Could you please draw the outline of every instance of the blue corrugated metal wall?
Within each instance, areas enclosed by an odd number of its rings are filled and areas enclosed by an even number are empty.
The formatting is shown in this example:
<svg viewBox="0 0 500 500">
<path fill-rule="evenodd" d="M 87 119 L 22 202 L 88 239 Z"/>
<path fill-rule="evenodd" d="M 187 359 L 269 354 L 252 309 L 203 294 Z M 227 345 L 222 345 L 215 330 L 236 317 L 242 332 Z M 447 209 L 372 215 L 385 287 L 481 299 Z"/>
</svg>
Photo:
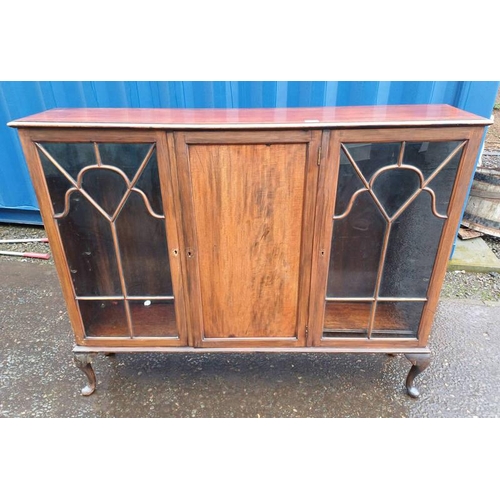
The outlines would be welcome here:
<svg viewBox="0 0 500 500">
<path fill-rule="evenodd" d="M 240 108 L 261 107 L 339 106 L 347 105 L 447 103 L 486 117 L 490 117 L 498 88 L 498 82 L 425 81 L 421 82 L 400 81 L 330 82 L 317 81 L 283 82 L 276 81 L 250 82 L 176 82 L 0 82 L 0 221 L 27 223 L 40 223 L 37 203 L 16 132 L 5 125 L 9 121 L 55 107 L 175 107 L 179 108 L 226 107 Z"/>
</svg>

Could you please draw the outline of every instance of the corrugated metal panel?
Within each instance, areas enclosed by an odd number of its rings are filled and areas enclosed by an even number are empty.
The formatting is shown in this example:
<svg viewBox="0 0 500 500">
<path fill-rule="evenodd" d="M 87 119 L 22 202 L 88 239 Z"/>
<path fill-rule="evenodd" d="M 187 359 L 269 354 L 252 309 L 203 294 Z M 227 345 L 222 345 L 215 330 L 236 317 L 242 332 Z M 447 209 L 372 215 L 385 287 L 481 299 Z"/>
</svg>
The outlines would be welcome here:
<svg viewBox="0 0 500 500">
<path fill-rule="evenodd" d="M 350 82 L 295 81 L 291 82 L 266 81 L 260 82 L 203 82 L 199 81 L 187 82 L 74 82 L 0 82 L 0 221 L 28 223 L 40 223 L 38 207 L 16 132 L 5 125 L 8 121 L 55 107 L 177 107 L 181 108 L 228 107 L 239 108 L 260 107 L 337 106 L 351 105 L 447 103 L 486 117 L 490 116 L 498 88 L 498 82 L 425 81 L 421 82 L 376 81 Z"/>
</svg>

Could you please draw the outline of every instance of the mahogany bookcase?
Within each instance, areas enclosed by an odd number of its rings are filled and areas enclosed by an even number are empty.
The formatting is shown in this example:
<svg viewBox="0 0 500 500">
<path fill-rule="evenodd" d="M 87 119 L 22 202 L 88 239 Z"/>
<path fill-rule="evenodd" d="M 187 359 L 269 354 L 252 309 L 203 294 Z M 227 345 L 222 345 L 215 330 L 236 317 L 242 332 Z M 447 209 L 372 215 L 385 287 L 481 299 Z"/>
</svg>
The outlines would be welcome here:
<svg viewBox="0 0 500 500">
<path fill-rule="evenodd" d="M 485 128 L 491 121 L 447 105 L 390 106 L 257 109 L 55 109 L 8 123 L 17 128 L 33 181 L 75 337 L 74 358 L 89 380 L 82 393 L 89 396 L 95 389 L 96 381 L 91 362 L 96 353 L 145 352 L 351 352 L 404 354 L 412 364 L 405 383 L 410 396 L 419 396 L 413 379 L 430 364 L 428 341 L 444 276 Z"/>
</svg>

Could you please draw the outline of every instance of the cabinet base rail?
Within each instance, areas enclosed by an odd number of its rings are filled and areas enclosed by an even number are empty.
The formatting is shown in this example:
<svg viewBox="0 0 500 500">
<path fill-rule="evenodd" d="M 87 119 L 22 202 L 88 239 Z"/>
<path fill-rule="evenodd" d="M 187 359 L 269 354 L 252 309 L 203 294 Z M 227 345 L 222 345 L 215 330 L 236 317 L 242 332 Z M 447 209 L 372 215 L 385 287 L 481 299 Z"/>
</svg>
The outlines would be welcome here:
<svg viewBox="0 0 500 500">
<path fill-rule="evenodd" d="M 263 347 L 257 348 L 205 348 L 177 347 L 173 348 L 163 347 L 158 348 L 96 347 L 90 348 L 76 345 L 73 350 L 75 364 L 87 377 L 88 384 L 81 390 L 82 396 L 88 396 L 94 393 L 96 388 L 96 376 L 91 363 L 95 355 L 100 353 L 106 356 L 122 353 L 143 353 L 147 352 L 182 353 L 232 352 L 246 353 L 286 352 L 309 353 L 363 353 L 370 354 L 385 353 L 391 355 L 402 354 L 410 361 L 412 365 L 407 376 L 405 384 L 407 393 L 412 398 L 420 397 L 420 392 L 414 384 L 414 379 L 419 375 L 429 366 L 431 359 L 430 350 L 426 348 L 376 348 L 372 349 L 362 348 L 339 348 L 331 347 L 309 348 L 267 348 Z"/>
</svg>

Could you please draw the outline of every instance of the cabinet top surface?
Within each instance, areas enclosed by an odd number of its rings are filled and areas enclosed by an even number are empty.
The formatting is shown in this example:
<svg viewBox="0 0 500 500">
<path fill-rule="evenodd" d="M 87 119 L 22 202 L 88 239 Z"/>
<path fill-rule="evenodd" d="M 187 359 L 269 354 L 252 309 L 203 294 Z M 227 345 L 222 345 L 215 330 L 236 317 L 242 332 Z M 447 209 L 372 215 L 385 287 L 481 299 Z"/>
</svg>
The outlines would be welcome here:
<svg viewBox="0 0 500 500">
<path fill-rule="evenodd" d="M 63 108 L 49 110 L 10 122 L 8 125 L 14 127 L 59 127 L 110 128 L 205 129 L 252 129 L 350 127 L 428 126 L 437 125 L 473 125 L 484 126 L 493 123 L 487 119 L 448 105 L 437 104 L 435 105 L 397 105 L 375 106 L 317 107 L 244 109 L 236 108 L 195 109 L 157 108 Z"/>
</svg>

